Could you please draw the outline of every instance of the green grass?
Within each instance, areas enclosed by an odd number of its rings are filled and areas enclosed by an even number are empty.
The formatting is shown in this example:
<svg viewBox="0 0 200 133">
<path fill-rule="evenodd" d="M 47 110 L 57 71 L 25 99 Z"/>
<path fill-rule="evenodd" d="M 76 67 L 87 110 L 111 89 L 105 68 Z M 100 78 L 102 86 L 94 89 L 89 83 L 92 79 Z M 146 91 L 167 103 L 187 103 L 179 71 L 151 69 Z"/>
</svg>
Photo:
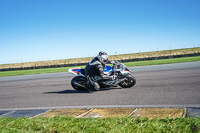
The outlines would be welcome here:
<svg viewBox="0 0 200 133">
<path fill-rule="evenodd" d="M 16 118 L 18 119 L 12 118 L 0 118 L 0 132 L 5 133 L 48 133 L 57 133 L 64 132 L 71 133 L 69 132 L 77 133 L 81 133 L 79 132 L 86 133 L 100 133 L 104 132 L 117 133 L 132 133 L 136 132 L 141 133 L 158 132 L 160 133 L 165 132 L 192 133 L 199 133 L 200 131 L 200 118 L 180 118 L 172 119 L 168 118 L 162 119 L 157 119 L 149 120 L 145 118 L 136 119 L 132 117 L 118 118 L 108 118 L 104 119 L 100 118 L 79 118 L 67 117 L 63 117 L 55 116 L 57 117 L 49 118 Z"/>
<path fill-rule="evenodd" d="M 51 68 L 39 69 L 23 70 L 10 71 L 6 71 L 0 72 L 0 77 L 10 76 L 25 75 L 35 74 L 50 73 L 63 72 L 67 72 L 68 70 L 68 69 L 76 67 L 80 67 L 83 68 L 86 66 L 75 66 L 73 67 L 67 67 Z"/>
<path fill-rule="evenodd" d="M 169 56 L 182 55 L 195 54 L 200 53 L 200 47 L 196 47 L 194 48 L 189 48 L 179 49 L 167 50 L 148 52 L 134 53 L 115 55 L 110 55 L 109 58 L 111 60 L 125 60 L 136 59 L 149 58 L 156 57 Z M 20 68 L 26 68 L 30 67 L 32 68 L 44 67 L 50 66 L 48 67 L 56 66 L 67 65 L 81 63 L 86 63 L 90 62 L 90 60 L 94 57 L 86 57 L 84 58 L 76 58 L 70 59 L 52 60 L 46 61 L 28 62 L 20 63 L 4 64 L 0 64 L 0 69 L 4 69 L 15 68 L 15 69 Z"/>
<path fill-rule="evenodd" d="M 200 61 L 200 56 L 195 56 L 197 57 L 186 57 L 180 58 L 164 59 L 157 60 L 145 61 L 130 62 L 124 63 L 124 64 L 129 67 L 138 66 L 152 65 L 165 64 L 175 63 L 188 62 Z M 48 73 L 65 72 L 67 72 L 69 68 L 71 68 L 78 67 L 76 66 L 72 67 L 66 67 L 52 68 L 40 69 L 24 70 L 10 71 L 6 71 L 0 72 L 0 77 L 10 76 L 23 75 L 35 74 Z M 85 66 L 77 66 L 79 67 L 84 68 Z"/>
<path fill-rule="evenodd" d="M 191 62 L 200 61 L 200 56 L 195 56 L 197 57 L 185 57 L 179 58 L 163 59 L 157 60 L 143 61 L 131 62 L 123 63 L 128 67 L 139 66 L 152 65 L 167 64 L 176 63 Z"/>
<path fill-rule="evenodd" d="M 0 68 L 1 70 L 6 69 L 14 69 L 33 68 L 32 70 L 23 71 L 7 72 L 1 72 L 0 70 L 0 77 L 9 76 L 22 75 L 33 74 L 44 73 L 61 72 L 65 71 L 69 68 L 64 67 L 56 68 L 45 69 L 41 69 L 33 70 L 34 68 L 47 67 L 57 66 L 68 65 L 84 63 L 88 63 L 94 57 L 88 57 L 86 58 L 76 58 L 72 59 L 52 60 L 48 61 L 28 62 L 23 63 L 5 64 L 0 64 Z M 151 52 L 135 53 L 126 54 L 118 55 L 110 55 L 109 58 L 111 60 L 124 60 L 139 59 L 155 57 L 170 56 L 178 55 L 182 55 L 195 54 L 200 53 L 200 47 L 195 47 L 197 48 L 193 48 L 177 49 L 171 50 L 155 51 Z M 166 62 L 162 63 L 157 62 L 153 62 L 149 63 L 148 61 L 146 62 L 140 62 L 128 63 L 128 66 L 133 66 L 152 65 L 157 63 L 160 64 L 166 64 Z M 178 61 L 174 62 L 171 63 L 173 63 L 180 62 Z"/>
</svg>

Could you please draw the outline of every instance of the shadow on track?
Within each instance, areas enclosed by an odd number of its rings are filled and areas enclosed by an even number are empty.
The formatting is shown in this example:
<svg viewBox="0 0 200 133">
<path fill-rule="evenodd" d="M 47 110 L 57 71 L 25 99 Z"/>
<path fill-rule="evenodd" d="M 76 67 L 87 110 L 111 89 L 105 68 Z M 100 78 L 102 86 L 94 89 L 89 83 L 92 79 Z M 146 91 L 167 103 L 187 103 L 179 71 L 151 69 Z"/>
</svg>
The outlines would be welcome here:
<svg viewBox="0 0 200 133">
<path fill-rule="evenodd" d="M 53 92 L 44 92 L 44 94 L 74 94 L 78 93 L 76 94 L 81 93 L 92 93 L 96 92 L 107 91 L 117 89 L 122 89 L 120 88 L 102 88 L 98 91 L 94 91 L 88 90 L 89 91 L 84 91 L 70 90 L 57 91 Z"/>
<path fill-rule="evenodd" d="M 44 94 L 69 94 L 82 93 L 90 93 L 90 91 L 84 91 L 70 90 L 65 90 L 61 91 L 49 92 L 44 92 Z"/>
</svg>

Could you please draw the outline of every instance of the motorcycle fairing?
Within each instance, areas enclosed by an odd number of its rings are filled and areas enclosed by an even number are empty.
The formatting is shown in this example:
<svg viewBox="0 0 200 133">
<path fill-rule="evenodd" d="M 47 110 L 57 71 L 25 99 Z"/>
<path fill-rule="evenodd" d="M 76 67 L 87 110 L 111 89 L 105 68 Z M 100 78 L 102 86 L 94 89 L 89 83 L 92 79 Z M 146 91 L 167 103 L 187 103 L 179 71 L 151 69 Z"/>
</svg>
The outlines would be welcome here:
<svg viewBox="0 0 200 133">
<path fill-rule="evenodd" d="M 74 68 L 67 70 L 71 73 L 76 74 L 74 75 L 84 76 L 84 73 L 83 73 L 81 68 Z M 110 72 L 114 71 L 113 70 L 111 66 L 107 66 L 106 64 L 104 71 L 104 75 L 105 73 L 106 75 L 111 73 Z"/>
<path fill-rule="evenodd" d="M 121 70 L 123 71 L 119 71 L 123 74 L 121 75 L 125 75 L 131 72 L 127 70 Z"/>
<path fill-rule="evenodd" d="M 111 74 L 109 73 L 113 71 L 113 70 L 111 66 L 106 65 L 104 70 L 104 74 L 107 74 L 105 75 L 109 74 Z"/>
<path fill-rule="evenodd" d="M 74 74 L 77 75 L 84 76 L 81 72 L 81 68 L 73 68 L 68 70 L 69 72 Z"/>
</svg>

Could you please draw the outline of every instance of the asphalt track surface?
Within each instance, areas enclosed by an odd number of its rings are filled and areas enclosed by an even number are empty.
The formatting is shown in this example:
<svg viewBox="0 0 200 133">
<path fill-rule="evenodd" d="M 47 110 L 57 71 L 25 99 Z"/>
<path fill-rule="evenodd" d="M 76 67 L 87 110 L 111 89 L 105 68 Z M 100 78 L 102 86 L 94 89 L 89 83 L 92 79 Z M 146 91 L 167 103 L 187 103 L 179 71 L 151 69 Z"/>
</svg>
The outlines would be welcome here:
<svg viewBox="0 0 200 133">
<path fill-rule="evenodd" d="M 17 109 L 19 110 L 36 109 L 69 108 L 84 107 L 196 107 L 200 108 L 200 62 L 192 62 L 188 63 L 182 63 L 161 65 L 134 67 L 129 68 L 135 77 L 137 81 L 136 85 L 134 87 L 125 89 L 118 87 L 110 88 L 106 88 L 96 92 L 79 92 L 73 89 L 70 84 L 71 80 L 74 76 L 67 72 L 47 74 L 40 74 L 20 76 L 0 77 L 0 110 L 9 110 Z"/>
</svg>

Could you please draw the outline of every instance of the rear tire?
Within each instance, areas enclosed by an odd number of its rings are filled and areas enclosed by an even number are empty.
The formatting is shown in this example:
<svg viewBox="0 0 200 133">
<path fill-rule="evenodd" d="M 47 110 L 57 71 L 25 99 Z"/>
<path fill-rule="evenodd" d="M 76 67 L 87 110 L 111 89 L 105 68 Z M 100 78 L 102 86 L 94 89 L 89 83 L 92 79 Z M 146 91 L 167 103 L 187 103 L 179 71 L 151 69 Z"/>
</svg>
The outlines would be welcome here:
<svg viewBox="0 0 200 133">
<path fill-rule="evenodd" d="M 126 76 L 127 80 L 123 81 L 124 82 L 119 83 L 119 86 L 124 88 L 128 88 L 132 87 L 136 84 L 136 80 L 134 76 L 130 75 L 127 77 Z"/>
<path fill-rule="evenodd" d="M 89 89 L 87 88 L 86 88 L 79 86 L 74 83 L 77 83 L 82 85 L 86 85 L 87 81 L 88 80 L 84 77 L 80 76 L 76 77 L 74 77 L 71 81 L 71 85 L 75 90 L 82 91 L 86 91 Z"/>
</svg>

